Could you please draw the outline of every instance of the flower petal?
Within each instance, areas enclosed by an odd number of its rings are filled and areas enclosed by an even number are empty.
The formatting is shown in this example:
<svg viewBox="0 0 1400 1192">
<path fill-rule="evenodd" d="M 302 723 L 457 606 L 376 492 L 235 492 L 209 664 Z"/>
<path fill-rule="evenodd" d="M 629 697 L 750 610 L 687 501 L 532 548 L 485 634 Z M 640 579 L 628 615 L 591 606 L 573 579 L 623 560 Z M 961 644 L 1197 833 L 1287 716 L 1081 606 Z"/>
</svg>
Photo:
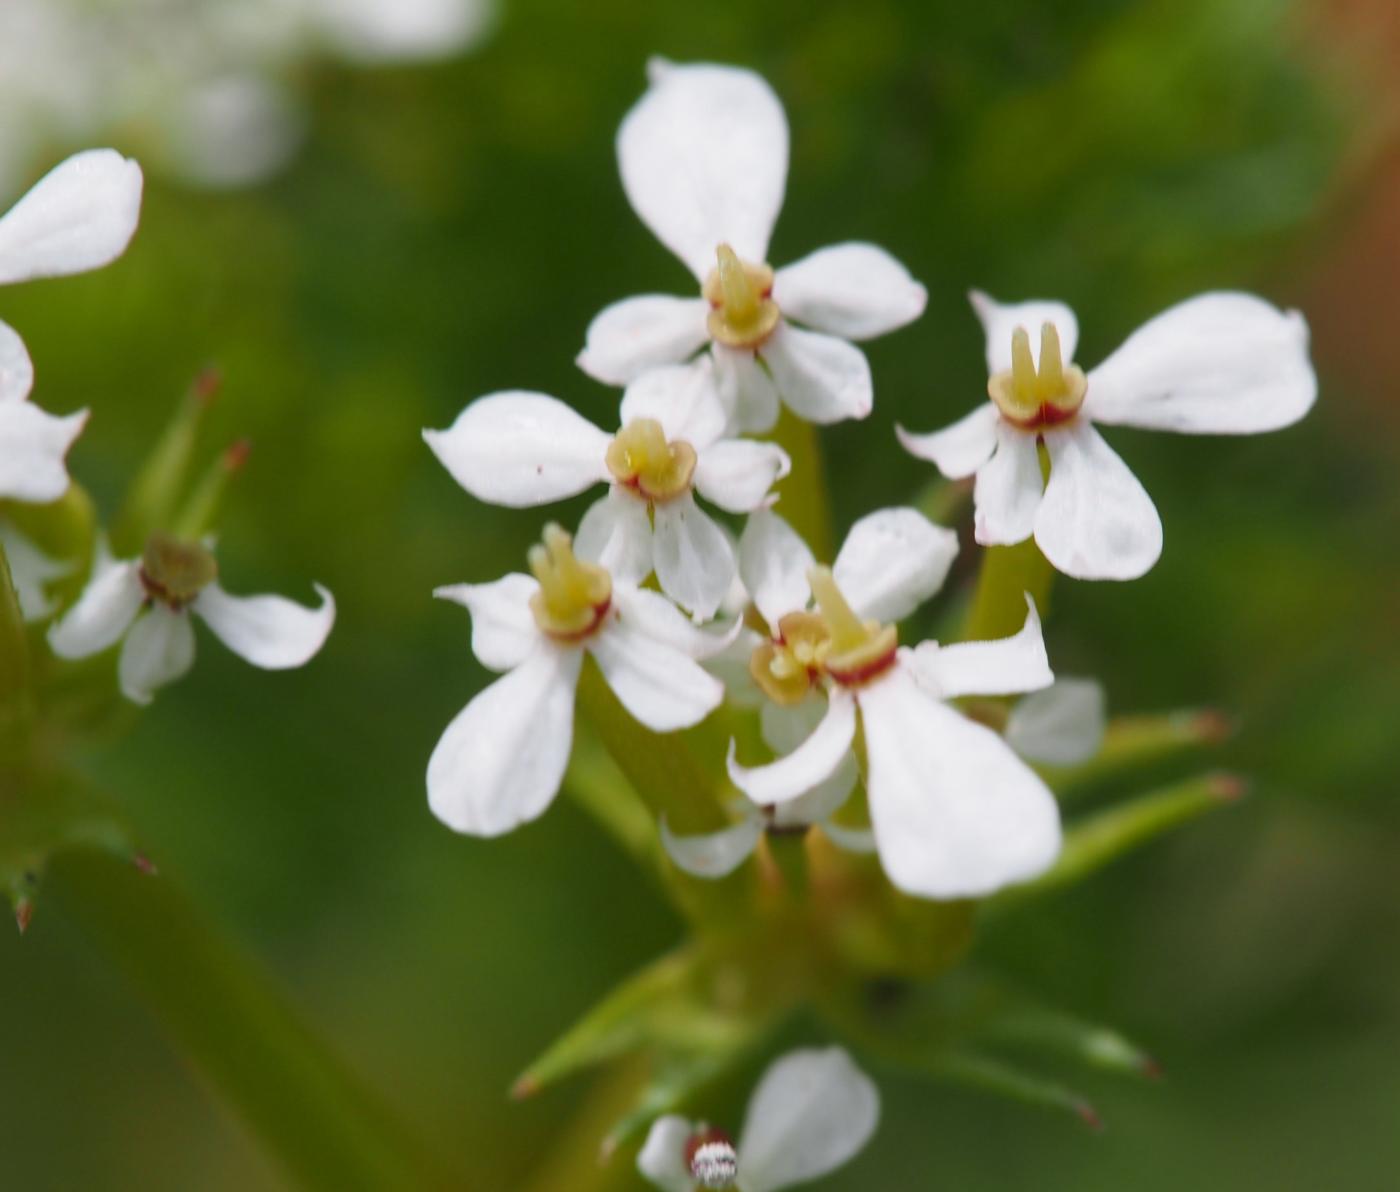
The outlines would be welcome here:
<svg viewBox="0 0 1400 1192">
<path fill-rule="evenodd" d="M 712 503 L 729 512 L 744 513 L 758 509 L 764 504 L 773 485 L 791 472 L 791 462 L 786 452 L 776 444 L 743 439 L 727 439 L 713 443 L 700 452 L 693 478 L 695 488 Z"/>
<path fill-rule="evenodd" d="M 810 598 L 807 573 L 815 564 L 815 558 L 807 545 L 785 520 L 770 509 L 759 509 L 749 516 L 739 542 L 739 572 L 754 604 L 770 627 L 775 629 L 778 621 L 785 614 L 806 608 Z"/>
<path fill-rule="evenodd" d="M 650 418 L 659 422 L 668 440 L 684 440 L 698 451 L 719 439 L 724 433 L 728 419 L 717 389 L 712 358 L 707 353 L 688 363 L 663 366 L 649 370 L 628 385 L 621 402 L 620 421 L 623 426 L 638 418 Z"/>
<path fill-rule="evenodd" d="M 433 596 L 460 604 L 470 610 L 472 626 L 472 651 L 482 664 L 496 671 L 506 671 L 520 665 L 540 645 L 541 635 L 530 607 L 530 599 L 540 588 L 534 577 L 518 573 L 511 573 L 492 583 L 442 586 L 434 590 Z"/>
<path fill-rule="evenodd" d="M 770 234 L 783 200 L 788 160 L 788 127 L 781 103 L 766 82 L 751 71 L 711 64 L 678 65 L 658 60 L 649 65 L 650 87 L 624 119 L 616 141 L 623 185 L 632 207 L 653 233 L 702 281 L 715 266 L 717 245 L 727 242 L 743 261 L 765 262 Z"/>
<path fill-rule="evenodd" d="M 1018 755 L 1032 761 L 1061 766 L 1077 765 L 1094 757 L 1101 746 L 1106 728 L 1105 698 L 1102 686 L 1093 680 L 1077 678 L 1059 678 L 1049 687 L 1021 699 L 1012 711 L 1006 725 L 1005 738 Z"/>
<path fill-rule="evenodd" d="M 594 318 L 587 329 L 585 346 L 576 359 L 577 365 L 591 377 L 608 384 L 627 385 L 651 368 L 683 361 L 709 340 L 707 324 L 708 304 L 703 298 L 683 298 L 664 295 L 643 295 L 622 300 L 608 306 Z"/>
<path fill-rule="evenodd" d="M 614 584 L 613 603 L 620 617 L 628 626 L 697 660 L 707 660 L 723 654 L 744 630 L 742 622 L 735 620 L 725 624 L 716 622 L 702 628 L 689 619 L 669 600 L 658 592 L 622 584 Z"/>
<path fill-rule="evenodd" d="M 185 675 L 193 664 L 195 651 L 194 630 L 187 612 L 174 612 L 160 604 L 155 604 L 136 620 L 127 634 L 119 657 L 118 674 L 120 688 L 127 698 L 141 705 L 151 703 L 155 690 Z"/>
<path fill-rule="evenodd" d="M 947 707 L 919 687 L 903 661 L 884 677 L 860 691 L 860 699 L 868 762 L 867 791 L 882 864 L 893 885 L 912 895 L 940 899 L 980 896 L 1043 872 L 1054 860 L 1060 848 L 1059 809 L 1046 786 L 997 734 Z"/>
<path fill-rule="evenodd" d="M 583 651 L 545 644 L 525 662 L 481 691 L 451 722 L 432 753 L 426 772 L 430 808 L 438 819 L 457 832 L 488 837 L 500 835 L 538 817 L 550 805 L 559 788 L 571 753 L 575 694 Z"/>
<path fill-rule="evenodd" d="M 49 582 L 70 574 L 74 569 L 71 564 L 52 559 L 5 520 L 0 517 L 0 547 L 4 553 L 24 621 L 32 622 L 44 619 L 56 609 L 56 603 L 45 590 Z"/>
<path fill-rule="evenodd" d="M 919 644 L 912 653 L 910 666 L 918 681 L 939 699 L 950 699 L 970 695 L 1008 695 L 1047 688 L 1054 680 L 1045 649 L 1040 620 L 1031 597 L 1026 595 L 1028 613 L 1023 629 L 1013 636 L 997 640 L 967 642 L 945 645 L 930 640 Z"/>
<path fill-rule="evenodd" d="M 1046 432 L 1044 438 L 1051 460 L 1050 479 L 1035 519 L 1035 538 L 1042 552 L 1056 569 L 1075 578 L 1127 580 L 1142 576 L 1155 564 L 1162 550 L 1162 525 L 1155 506 L 1135 476 L 1087 420 L 1079 419 L 1066 427 Z"/>
<path fill-rule="evenodd" d="M 1024 328 L 1029 336 L 1032 355 L 1038 367 L 1042 325 L 1048 322 L 1055 325 L 1060 340 L 1062 360 L 1066 364 L 1073 362 L 1078 338 L 1078 323 L 1074 312 L 1062 302 L 1047 300 L 1034 300 L 1012 304 L 1001 304 L 984 292 L 975 290 L 969 292 L 969 300 L 983 326 L 986 337 L 986 356 L 989 375 L 1011 369 L 1011 346 L 1013 333 L 1018 328 Z"/>
<path fill-rule="evenodd" d="M 23 401 L 32 389 L 34 374 L 33 366 L 27 350 L 20 336 L 6 323 L 0 320 L 0 403 Z"/>
<path fill-rule="evenodd" d="M 853 609 L 863 617 L 883 621 L 897 621 L 905 618 L 940 589 L 958 552 L 957 533 L 934 524 L 913 508 L 891 508 L 868 514 L 853 525 L 833 564 L 833 577 Z"/>
<path fill-rule="evenodd" d="M 815 1179 L 845 1164 L 863 1148 L 873 1134 L 879 1119 L 880 1103 L 877 1088 L 841 1047 L 796 1050 L 778 1060 L 768 1069 L 750 1101 L 739 1145 L 739 1185 L 743 1192 L 767 1192 Z"/>
<path fill-rule="evenodd" d="M 710 879 L 722 878 L 733 872 L 752 854 L 763 831 L 762 823 L 751 805 L 746 804 L 746 815 L 740 822 L 712 833 L 682 836 L 674 835 L 663 815 L 659 825 L 660 838 L 667 854 L 680 869 L 693 876 Z"/>
<path fill-rule="evenodd" d="M 769 368 L 776 388 L 783 402 L 806 421 L 821 424 L 868 417 L 873 407 L 873 384 L 868 360 L 860 350 L 845 340 L 796 328 L 781 321 L 777 329 L 762 349 L 762 355 Z"/>
<path fill-rule="evenodd" d="M 863 340 L 886 334 L 919 318 L 926 306 L 927 292 L 891 254 L 874 244 L 851 242 L 820 249 L 777 272 L 772 296 L 786 316 L 815 329 L 848 340 Z"/>
<path fill-rule="evenodd" d="M 707 620 L 714 615 L 726 595 L 737 566 L 730 543 L 716 523 L 697 506 L 691 493 L 654 506 L 653 565 L 662 591 L 691 612 L 697 619 Z"/>
<path fill-rule="evenodd" d="M 1013 545 L 1031 536 L 1044 488 L 1035 433 L 1022 430 L 999 418 L 996 424 L 997 450 L 990 460 L 978 470 L 974 490 L 974 537 L 981 545 Z"/>
<path fill-rule="evenodd" d="M 46 503 L 60 498 L 70 486 L 64 457 L 86 423 L 88 415 L 86 410 L 62 417 L 52 415 L 25 401 L 0 402 L 0 499 L 10 498 L 33 503 Z"/>
<path fill-rule="evenodd" d="M 975 473 L 990 459 L 997 444 L 998 410 L 989 401 L 982 404 L 958 421 L 939 431 L 921 435 L 908 432 L 901 426 L 896 425 L 896 433 L 903 447 L 912 455 L 933 462 L 947 479 L 962 479 Z"/>
<path fill-rule="evenodd" d="M 696 1128 L 695 1124 L 677 1115 L 665 1115 L 654 1121 L 637 1159 L 638 1170 L 655 1185 L 667 1192 L 694 1192 L 695 1181 L 685 1160 L 685 1146 Z"/>
<path fill-rule="evenodd" d="M 1114 354 L 1092 371 L 1083 412 L 1093 421 L 1196 434 L 1246 434 L 1278 429 L 1300 420 L 1313 405 L 1318 384 L 1308 353 L 1309 330 L 1300 312 L 1282 312 L 1266 301 L 1246 293 L 1220 292 L 1204 294 L 1171 308 L 1134 332 Z"/>
<path fill-rule="evenodd" d="M 424 430 L 425 441 L 460 485 L 479 500 L 511 507 L 527 507 L 564 499 L 608 478 L 605 458 L 611 437 L 557 399 L 528 391 L 508 391 L 480 398 L 466 407 L 447 431 Z"/>
<path fill-rule="evenodd" d="M 78 659 L 102 652 L 118 641 L 137 615 L 145 597 L 135 561 L 118 562 L 99 555 L 91 578 L 76 603 L 48 630 L 48 643 L 55 654 L 65 659 Z"/>
<path fill-rule="evenodd" d="M 655 732 L 667 732 L 695 725 L 723 701 L 724 685 L 684 653 L 631 625 L 623 617 L 616 620 L 588 641 L 587 648 L 593 655 L 615 695 L 633 717 Z"/>
<path fill-rule="evenodd" d="M 849 827 L 828 820 L 821 822 L 821 830 L 831 841 L 844 851 L 861 855 L 869 855 L 878 852 L 878 843 L 873 829 Z"/>
<path fill-rule="evenodd" d="M 332 594 L 320 584 L 314 585 L 322 604 L 317 608 L 309 608 L 277 595 L 238 597 L 230 595 L 216 581 L 203 589 L 191 605 L 220 640 L 236 654 L 258 667 L 271 670 L 291 669 L 306 664 L 322 647 L 334 624 L 336 608 Z"/>
<path fill-rule="evenodd" d="M 725 687 L 726 699 L 732 706 L 747 708 L 766 706 L 769 702 L 752 677 L 750 663 L 753 652 L 765 638 L 739 622 L 739 631 L 724 649 L 705 659 L 706 669 L 719 678 Z"/>
<path fill-rule="evenodd" d="M 830 776 L 807 793 L 771 808 L 774 825 L 785 827 L 815 824 L 823 821 L 847 800 L 859 779 L 859 768 L 854 751 L 848 751 Z M 765 743 L 778 755 L 785 755 L 798 748 L 819 725 L 827 709 L 827 699 L 812 695 L 795 706 L 787 707 L 768 701 L 762 705 L 760 713 L 761 732 Z"/>
<path fill-rule="evenodd" d="M 735 745 L 731 742 L 727 763 L 728 774 L 732 782 L 756 804 L 767 806 L 789 801 L 815 788 L 834 773 L 851 748 L 856 726 L 855 703 L 850 693 L 841 688 L 833 688 L 828 697 L 826 713 L 816 728 L 797 749 L 771 763 L 755 767 L 743 767 L 735 759 Z"/>
<path fill-rule="evenodd" d="M 710 352 L 714 363 L 716 389 L 733 431 L 760 434 L 767 433 L 776 424 L 779 412 L 779 396 L 773 380 L 753 351 L 729 349 L 716 343 Z"/>
<path fill-rule="evenodd" d="M 641 583 L 653 569 L 652 526 L 648 516 L 646 501 L 620 486 L 611 486 L 606 496 L 591 505 L 580 522 L 574 543 L 575 554 L 581 559 L 596 563 L 608 571 L 613 578 L 631 584 Z"/>
<path fill-rule="evenodd" d="M 49 172 L 0 219 L 0 284 L 78 273 L 104 266 L 124 252 L 138 224 L 142 190 L 142 174 L 138 164 L 111 149 L 96 149 L 74 154 Z"/>
</svg>

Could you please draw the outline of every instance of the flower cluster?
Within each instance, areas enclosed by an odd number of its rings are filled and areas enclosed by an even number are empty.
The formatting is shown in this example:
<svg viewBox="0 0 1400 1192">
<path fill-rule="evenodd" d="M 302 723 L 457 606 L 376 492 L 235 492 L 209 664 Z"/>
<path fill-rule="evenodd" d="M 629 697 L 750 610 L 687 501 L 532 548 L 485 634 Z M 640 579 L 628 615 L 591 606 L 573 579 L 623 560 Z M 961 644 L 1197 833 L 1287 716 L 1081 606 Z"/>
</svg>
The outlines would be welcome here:
<svg viewBox="0 0 1400 1192">
<path fill-rule="evenodd" d="M 881 247 L 840 243 L 775 271 L 766 257 L 787 180 L 788 130 L 781 105 L 765 81 L 741 68 L 659 62 L 616 138 L 623 188 L 638 217 L 694 276 L 692 296 L 643 295 L 613 303 L 592 321 L 577 365 L 594 379 L 624 388 L 617 422 L 600 427 L 552 395 L 514 390 L 477 398 L 448 429 L 423 435 L 455 480 L 477 499 L 510 507 L 540 506 L 607 484 L 572 535 L 551 522 L 523 574 L 437 590 L 470 611 L 475 656 L 502 676 L 473 699 L 445 731 L 427 767 L 429 806 L 453 830 L 490 837 L 540 816 L 561 788 L 573 745 L 576 693 L 583 667 L 594 664 L 626 713 L 655 734 L 690 728 L 724 705 L 729 726 L 756 714 L 756 730 L 731 738 L 719 793 L 728 826 L 696 834 L 657 816 L 656 832 L 682 874 L 718 880 L 740 868 L 766 837 L 817 832 L 843 851 L 876 854 L 888 882 L 901 893 L 939 902 L 983 897 L 1046 873 L 1062 848 L 1058 803 L 1032 763 L 1055 766 L 1083 761 L 1103 736 L 1102 694 L 1091 681 L 1054 678 L 1031 596 L 1020 631 L 997 640 L 906 641 L 900 625 L 941 588 L 959 550 L 957 535 L 912 508 L 882 509 L 857 520 L 833 560 L 821 560 L 780 513 L 794 425 L 866 418 L 875 398 L 870 366 L 855 342 L 899 329 L 923 313 L 926 290 Z M 901 444 L 955 481 L 974 476 L 975 541 L 989 548 L 1028 540 L 1056 570 L 1081 579 L 1129 579 L 1147 572 L 1161 553 L 1162 527 L 1152 501 L 1095 427 L 1104 423 L 1213 434 L 1269 431 L 1302 418 L 1316 397 L 1304 319 L 1247 294 L 1207 293 L 1154 318 L 1090 373 L 1073 364 L 1078 326 L 1070 309 L 1053 301 L 1003 305 L 976 291 L 971 302 L 987 333 L 988 402 L 952 427 L 928 435 L 897 430 Z M 735 1186 L 757 1192 L 815 1177 L 849 1158 L 873 1129 L 878 1099 L 843 1051 L 794 1053 L 774 1066 L 757 1092 L 741 1141 L 674 1115 L 657 1120 L 638 1161 L 644 1174 L 671 1192 Z M 730 530 L 711 511 L 746 518 Z"/>
</svg>

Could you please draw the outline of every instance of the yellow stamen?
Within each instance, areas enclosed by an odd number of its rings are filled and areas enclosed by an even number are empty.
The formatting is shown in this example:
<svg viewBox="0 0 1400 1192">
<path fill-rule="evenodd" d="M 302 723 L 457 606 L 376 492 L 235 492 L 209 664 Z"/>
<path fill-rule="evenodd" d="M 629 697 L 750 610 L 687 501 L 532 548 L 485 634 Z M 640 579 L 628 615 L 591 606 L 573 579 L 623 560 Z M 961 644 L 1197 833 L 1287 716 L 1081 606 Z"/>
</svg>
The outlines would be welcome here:
<svg viewBox="0 0 1400 1192">
<path fill-rule="evenodd" d="M 200 592 L 217 578 L 218 568 L 213 555 L 200 544 L 182 541 L 158 531 L 150 536 L 143 552 L 140 577 L 149 596 L 162 601 L 173 608 L 180 608 L 192 601 Z"/>
<path fill-rule="evenodd" d="M 1005 418 L 1024 429 L 1035 429 L 1065 422 L 1078 412 L 1087 391 L 1087 378 L 1077 366 L 1065 364 L 1058 332 L 1053 323 L 1045 322 L 1041 329 L 1041 346 L 1038 370 L 1031 353 L 1029 335 L 1025 328 L 1017 327 L 1012 334 L 1012 367 L 996 374 L 989 380 L 988 393 Z"/>
<path fill-rule="evenodd" d="M 1031 353 L 1028 332 L 1019 326 L 1013 333 L 1012 342 L 1012 387 L 1017 400 L 1021 404 L 1034 408 L 1037 404 L 1038 388 L 1038 380 L 1035 363 Z"/>
<path fill-rule="evenodd" d="M 829 634 L 825 621 L 818 613 L 795 612 L 786 615 L 778 622 L 778 640 L 762 642 L 755 650 L 750 661 L 750 673 L 761 689 L 778 704 L 789 706 L 800 703 L 817 680 L 830 645 Z"/>
<path fill-rule="evenodd" d="M 707 323 L 711 336 L 719 342 L 733 348 L 756 349 L 764 343 L 776 328 L 780 318 L 779 308 L 771 297 L 775 274 L 767 264 L 754 264 L 742 261 L 729 244 L 720 244 L 716 250 L 717 266 L 706 279 L 701 291 L 712 307 Z"/>
<path fill-rule="evenodd" d="M 685 441 L 668 442 L 660 423 L 650 417 L 632 420 L 615 436 L 606 453 L 606 463 L 611 473 L 619 483 L 635 489 L 650 501 L 666 501 L 689 491 L 697 459 L 695 449 Z"/>
<path fill-rule="evenodd" d="M 833 678 L 846 685 L 855 685 L 883 672 L 893 660 L 897 642 L 897 629 L 892 625 L 882 625 L 876 621 L 862 621 L 850 606 L 836 584 L 829 567 L 815 567 L 808 572 L 809 585 L 830 633 L 830 647 L 823 660 L 824 669 Z"/>
<path fill-rule="evenodd" d="M 1058 333 L 1053 323 L 1045 322 L 1042 327 L 1037 392 L 1043 401 L 1052 401 L 1066 393 L 1067 389 Z"/>
<path fill-rule="evenodd" d="M 543 544 L 532 547 L 528 555 L 529 566 L 541 589 L 530 598 L 531 611 L 540 629 L 557 640 L 578 641 L 592 633 L 603 621 L 611 603 L 611 580 L 607 571 L 599 566 L 579 560 L 573 552 L 571 535 L 552 522 L 543 529 Z"/>
</svg>

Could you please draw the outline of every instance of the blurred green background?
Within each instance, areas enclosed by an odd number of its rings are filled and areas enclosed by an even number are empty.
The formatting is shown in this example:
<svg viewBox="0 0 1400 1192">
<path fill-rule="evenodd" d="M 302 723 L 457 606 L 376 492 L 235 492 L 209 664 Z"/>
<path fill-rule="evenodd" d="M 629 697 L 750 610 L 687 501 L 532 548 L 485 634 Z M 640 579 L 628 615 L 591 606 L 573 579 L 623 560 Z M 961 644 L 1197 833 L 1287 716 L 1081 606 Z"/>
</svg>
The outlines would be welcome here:
<svg viewBox="0 0 1400 1192">
<path fill-rule="evenodd" d="M 839 522 L 916 493 L 931 473 L 895 447 L 893 423 L 929 430 L 960 416 L 983 391 L 982 341 L 963 292 L 1064 297 L 1080 311 L 1083 362 L 1091 365 L 1158 308 L 1205 288 L 1254 288 L 1312 318 L 1323 397 L 1306 423 L 1273 436 L 1219 441 L 1114 430 L 1111 440 L 1157 500 L 1167 529 L 1162 563 L 1131 587 L 1060 582 L 1047 634 L 1058 671 L 1102 676 L 1117 711 L 1216 703 L 1243 723 L 1221 761 L 1256 778 L 1252 798 L 1029 913 L 984 942 L 989 960 L 1054 1003 L 1119 1025 L 1158 1054 L 1168 1078 L 1156 1086 L 1086 1082 L 1108 1126 L 1101 1136 L 1032 1109 L 875 1070 L 886 1104 L 876 1144 L 824 1188 L 1370 1190 L 1394 1187 L 1400 1163 L 1400 888 L 1396 721 L 1400 711 L 1400 387 L 1400 192 L 1385 71 L 1400 51 L 1391 5 L 1250 0 L 1133 0 L 695 4 L 506 0 L 489 40 L 446 64 L 366 71 L 322 65 L 296 79 L 313 108 L 310 141 L 285 175 L 246 194 L 194 193 L 151 175 L 139 238 L 121 263 L 93 276 L 6 291 L 3 314 L 29 341 L 44 407 L 95 411 L 71 464 L 108 512 L 191 376 L 212 361 L 227 377 L 217 429 L 255 444 L 222 530 L 221 569 L 231 590 L 309 596 L 312 578 L 335 590 L 341 615 L 327 650 L 306 670 L 273 676 L 249 668 L 202 634 L 195 673 L 160 697 L 131 737 L 93 751 L 84 764 L 129 810 L 153 859 L 257 956 L 365 1079 L 490 1190 L 524 1189 L 587 1096 L 587 1080 L 516 1106 L 504 1094 L 521 1067 L 613 983 L 676 939 L 681 925 L 596 827 L 566 799 L 536 824 L 494 843 L 456 838 L 428 815 L 421 776 L 438 733 L 487 677 L 468 652 L 469 618 L 429 598 L 434 584 L 491 578 L 520 564 L 542 516 L 484 508 L 458 489 L 421 444 L 420 427 L 446 425 L 471 397 L 510 386 L 555 392 L 607 425 L 617 398 L 572 366 L 590 316 L 632 292 L 687 290 L 687 276 L 631 215 L 618 183 L 611 139 L 653 53 L 750 65 L 774 83 L 793 125 L 789 195 L 771 250 L 776 265 L 843 238 L 882 243 L 929 286 L 929 311 L 914 327 L 869 346 L 878 399 L 871 419 L 824 433 Z M 61 914 L 42 902 L 27 938 L 0 931 L 0 1187 L 33 1189 L 279 1189 L 284 1177 L 174 1052 L 142 1006 Z M 737 1126 L 742 1098 L 708 1107 Z"/>
</svg>

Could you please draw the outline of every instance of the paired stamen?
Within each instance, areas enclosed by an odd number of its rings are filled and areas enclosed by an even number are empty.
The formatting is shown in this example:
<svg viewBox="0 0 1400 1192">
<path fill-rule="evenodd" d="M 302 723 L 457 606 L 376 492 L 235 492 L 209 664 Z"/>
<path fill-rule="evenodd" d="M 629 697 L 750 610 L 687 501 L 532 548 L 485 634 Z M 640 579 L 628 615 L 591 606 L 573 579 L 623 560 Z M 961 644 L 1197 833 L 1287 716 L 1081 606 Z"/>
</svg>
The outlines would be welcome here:
<svg viewBox="0 0 1400 1192">
<path fill-rule="evenodd" d="M 724 1189 L 732 1186 L 737 1177 L 738 1167 L 737 1152 L 731 1139 L 721 1130 L 703 1126 L 700 1130 L 690 1136 L 685 1145 L 685 1162 L 693 1178 L 705 1189 Z"/>
<path fill-rule="evenodd" d="M 179 611 L 196 598 L 200 592 L 217 578 L 218 568 L 212 553 L 199 544 L 182 541 L 158 530 L 150 536 L 144 549 L 138 575 L 149 599 L 163 603 L 173 611 Z"/>
<path fill-rule="evenodd" d="M 602 623 L 610 608 L 612 588 L 610 575 L 603 567 L 578 560 L 572 549 L 572 537 L 557 524 L 551 523 L 544 528 L 542 545 L 533 546 L 528 555 L 529 568 L 541 586 L 531 598 L 530 607 L 538 627 L 550 637 L 563 642 L 577 642 L 591 635 Z"/>
<path fill-rule="evenodd" d="M 698 456 L 690 444 L 682 440 L 668 442 L 661 424 L 653 418 L 633 419 L 616 435 L 607 449 L 606 465 L 618 483 L 633 489 L 650 501 L 666 501 L 689 492 Z"/>
<path fill-rule="evenodd" d="M 728 244 L 720 244 L 716 250 L 717 266 L 706 278 L 702 291 L 712 308 L 706 323 L 713 340 L 732 348 L 757 349 L 772 335 L 780 320 L 780 310 L 771 296 L 775 275 L 769 265 L 743 262 Z"/>
<path fill-rule="evenodd" d="M 862 621 L 850 606 L 836 584 L 829 567 L 813 567 L 808 573 L 809 585 L 820 610 L 831 631 L 831 645 L 824 664 L 826 672 L 842 686 L 858 686 L 882 673 L 894 663 L 897 644 L 897 631 L 894 625 L 882 625 L 876 621 Z"/>
<path fill-rule="evenodd" d="M 1025 328 L 1017 327 L 1012 336 L 1012 368 L 993 375 L 988 384 L 989 395 L 1005 418 L 1024 429 L 1052 426 L 1074 417 L 1082 404 L 1087 390 L 1087 378 L 1077 366 L 1064 364 L 1058 331 L 1052 322 L 1042 324 L 1039 369 L 1031 354 L 1029 336 Z"/>
</svg>

